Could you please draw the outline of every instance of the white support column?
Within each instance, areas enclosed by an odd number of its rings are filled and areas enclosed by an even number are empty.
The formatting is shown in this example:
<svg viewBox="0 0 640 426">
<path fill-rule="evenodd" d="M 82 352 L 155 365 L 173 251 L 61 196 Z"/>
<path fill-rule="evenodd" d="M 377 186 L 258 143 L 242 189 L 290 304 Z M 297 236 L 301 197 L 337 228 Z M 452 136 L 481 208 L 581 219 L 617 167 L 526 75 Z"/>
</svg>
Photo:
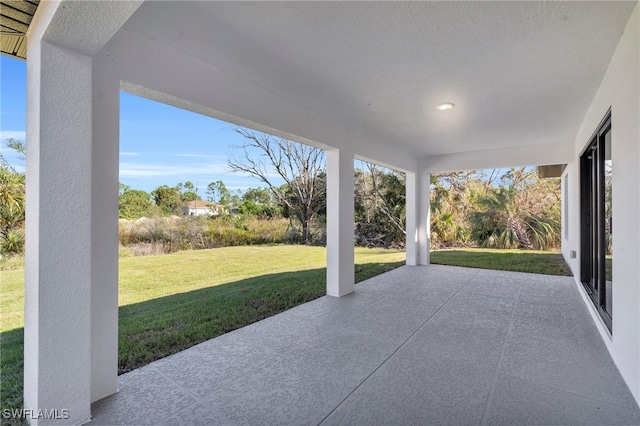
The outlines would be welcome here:
<svg viewBox="0 0 640 426">
<path fill-rule="evenodd" d="M 27 70 L 28 93 L 27 98 L 27 182 L 25 282 L 24 381 L 24 400 L 26 409 L 59 410 L 60 417 L 69 417 L 55 421 L 59 424 L 82 424 L 90 419 L 91 376 L 91 265 L 92 113 L 92 67 L 91 58 L 42 41 L 36 38 L 29 43 Z M 32 425 L 52 423 L 49 419 L 30 419 Z"/>
<path fill-rule="evenodd" d="M 418 227 L 417 231 L 418 237 L 418 247 L 419 257 L 418 261 L 420 265 L 428 265 L 430 262 L 430 253 L 429 253 L 430 237 L 430 174 L 423 170 L 419 170 L 417 178 L 418 208 Z"/>
<path fill-rule="evenodd" d="M 93 134 L 91 195 L 91 329 L 91 402 L 98 400 L 117 392 L 118 334 L 118 190 L 119 168 L 119 104 L 120 82 L 100 66 L 94 62 L 93 73 L 93 104 L 92 130 Z"/>
<path fill-rule="evenodd" d="M 419 254 L 420 250 L 418 240 L 418 230 L 419 212 L 418 208 L 421 195 L 418 191 L 417 179 L 415 173 L 406 172 L 405 176 L 406 188 L 406 264 L 414 266 L 419 264 Z"/>
<path fill-rule="evenodd" d="M 344 149 L 327 151 L 327 295 L 338 297 L 354 292 L 355 287 L 354 244 L 354 154 Z"/>
</svg>

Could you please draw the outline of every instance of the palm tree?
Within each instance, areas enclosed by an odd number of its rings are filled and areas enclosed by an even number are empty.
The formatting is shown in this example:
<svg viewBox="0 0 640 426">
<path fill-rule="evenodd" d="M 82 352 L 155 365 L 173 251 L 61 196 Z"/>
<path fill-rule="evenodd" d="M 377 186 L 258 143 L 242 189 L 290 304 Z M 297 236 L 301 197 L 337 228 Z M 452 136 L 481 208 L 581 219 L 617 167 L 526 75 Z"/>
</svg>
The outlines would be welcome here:
<svg viewBox="0 0 640 426">
<path fill-rule="evenodd" d="M 3 253 L 22 253 L 24 242 L 22 228 L 24 223 L 25 213 L 25 174 L 17 173 L 6 167 L 2 166 L 0 169 L 0 234 L 1 244 L 0 251 Z"/>
<path fill-rule="evenodd" d="M 559 238 L 560 225 L 557 220 L 532 213 L 526 201 L 527 197 L 525 189 L 518 191 L 512 186 L 489 189 L 486 194 L 477 198 L 476 202 L 482 210 L 474 212 L 471 216 L 472 237 L 481 247 L 500 248 L 545 249 L 554 244 Z"/>
<path fill-rule="evenodd" d="M 430 223 L 431 231 L 431 248 L 466 246 L 470 235 L 469 218 L 472 208 L 471 200 L 478 189 L 479 184 L 476 180 L 471 178 L 475 171 L 462 173 L 451 173 L 439 175 L 431 175 L 431 188 L 430 195 L 431 217 Z"/>
</svg>

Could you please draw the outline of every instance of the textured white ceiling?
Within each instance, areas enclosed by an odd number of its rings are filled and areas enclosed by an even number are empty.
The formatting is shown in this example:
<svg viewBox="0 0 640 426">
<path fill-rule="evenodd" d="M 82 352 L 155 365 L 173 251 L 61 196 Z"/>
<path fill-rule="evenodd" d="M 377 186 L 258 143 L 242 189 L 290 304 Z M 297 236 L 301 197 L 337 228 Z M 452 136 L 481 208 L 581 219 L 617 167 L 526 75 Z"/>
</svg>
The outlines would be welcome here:
<svg viewBox="0 0 640 426">
<path fill-rule="evenodd" d="M 317 113 L 419 156 L 443 154 L 523 145 L 573 141 L 636 2 L 517 2 L 145 2 L 126 24 L 126 28 L 182 50 Z M 455 109 L 443 112 L 434 108 L 441 102 L 455 102 Z"/>
</svg>

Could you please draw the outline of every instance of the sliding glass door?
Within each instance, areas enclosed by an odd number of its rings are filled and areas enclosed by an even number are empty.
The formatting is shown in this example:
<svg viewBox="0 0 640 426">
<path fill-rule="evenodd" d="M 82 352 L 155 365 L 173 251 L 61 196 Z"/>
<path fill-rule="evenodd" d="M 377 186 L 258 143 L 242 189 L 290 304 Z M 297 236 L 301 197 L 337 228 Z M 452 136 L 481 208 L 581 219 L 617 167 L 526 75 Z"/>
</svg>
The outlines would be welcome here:
<svg viewBox="0 0 640 426">
<path fill-rule="evenodd" d="M 612 298 L 613 290 L 612 267 L 613 260 L 612 255 L 613 244 L 612 233 L 612 177 L 611 144 L 611 117 L 609 112 L 592 138 L 580 158 L 581 204 L 581 281 L 610 331 L 612 330 Z"/>
</svg>

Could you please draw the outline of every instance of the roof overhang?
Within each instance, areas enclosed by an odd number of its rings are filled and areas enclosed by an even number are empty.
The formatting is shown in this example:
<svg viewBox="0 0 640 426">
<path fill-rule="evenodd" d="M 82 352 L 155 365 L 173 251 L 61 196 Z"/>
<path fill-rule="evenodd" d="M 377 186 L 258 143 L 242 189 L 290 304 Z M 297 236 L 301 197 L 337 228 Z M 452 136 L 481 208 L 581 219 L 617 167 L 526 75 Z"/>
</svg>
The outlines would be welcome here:
<svg viewBox="0 0 640 426">
<path fill-rule="evenodd" d="M 24 60 L 27 56 L 27 49 L 26 34 L 40 1 L 41 0 L 0 0 L 0 47 L 1 53 Z"/>
<path fill-rule="evenodd" d="M 554 165 L 548 165 L 538 166 L 538 174 L 540 178 L 551 178 L 560 177 L 568 164 L 556 164 Z"/>
<path fill-rule="evenodd" d="M 332 146 L 341 135 L 328 136 L 330 127 L 346 129 L 352 146 L 354 134 L 377 145 L 388 145 L 415 158 L 537 147 L 540 151 L 552 146 L 563 152 L 572 144 L 636 3 L 630 2 L 276 2 L 145 2 L 137 9 L 108 44 L 104 63 L 117 64 L 131 77 L 124 80 L 275 129 Z M 554 157 L 537 164 L 561 164 L 567 159 Z M 446 101 L 456 106 L 444 112 L 435 107 Z M 300 124 L 307 115 L 314 117 L 309 126 Z M 239 98 L 252 107 L 233 106 Z M 309 130 L 322 126 L 321 138 Z M 365 147 L 355 153 L 363 155 L 372 150 Z M 142 71 L 138 70 L 154 60 L 154 66 Z"/>
<path fill-rule="evenodd" d="M 506 2 L 245 2 L 131 0 L 124 2 L 94 1 L 42 2 L 28 31 L 31 42 L 41 37 L 43 41 L 92 58 L 95 69 L 121 82 L 123 91 L 326 149 L 343 148 L 355 156 L 402 170 L 416 170 L 419 161 L 433 172 L 487 167 L 532 164 L 560 164 L 572 161 L 574 141 L 637 2 L 510 1 Z M 32 4 L 36 1 L 0 0 L 3 5 Z M 436 106 L 447 101 L 456 107 L 442 112 Z"/>
</svg>

